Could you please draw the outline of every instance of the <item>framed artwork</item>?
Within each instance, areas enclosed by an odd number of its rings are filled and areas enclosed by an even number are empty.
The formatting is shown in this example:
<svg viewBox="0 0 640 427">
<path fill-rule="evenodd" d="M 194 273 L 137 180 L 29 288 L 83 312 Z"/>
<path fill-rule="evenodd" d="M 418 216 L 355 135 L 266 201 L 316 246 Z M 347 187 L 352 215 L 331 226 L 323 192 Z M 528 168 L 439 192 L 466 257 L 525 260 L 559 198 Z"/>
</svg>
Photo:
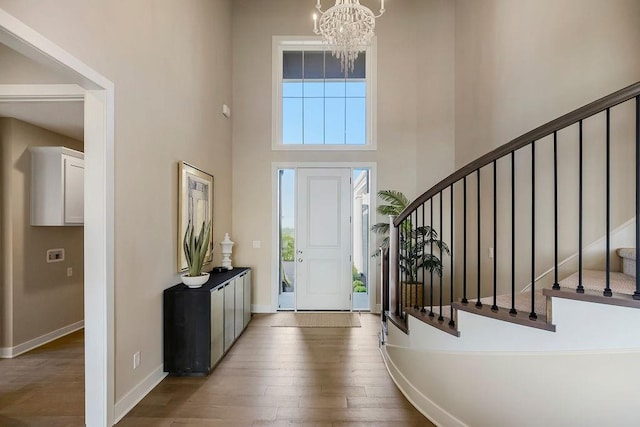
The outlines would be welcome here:
<svg viewBox="0 0 640 427">
<path fill-rule="evenodd" d="M 211 219 L 211 228 L 213 228 L 213 187 L 214 181 L 213 176 L 187 163 L 180 161 L 178 165 L 179 179 L 178 212 L 178 227 L 177 264 L 179 272 L 185 271 L 187 268 L 183 247 L 183 239 L 190 220 L 194 226 L 194 233 L 198 235 L 203 226 Z M 212 260 L 213 250 L 213 229 L 212 231 L 206 258 L 207 263 Z"/>
</svg>

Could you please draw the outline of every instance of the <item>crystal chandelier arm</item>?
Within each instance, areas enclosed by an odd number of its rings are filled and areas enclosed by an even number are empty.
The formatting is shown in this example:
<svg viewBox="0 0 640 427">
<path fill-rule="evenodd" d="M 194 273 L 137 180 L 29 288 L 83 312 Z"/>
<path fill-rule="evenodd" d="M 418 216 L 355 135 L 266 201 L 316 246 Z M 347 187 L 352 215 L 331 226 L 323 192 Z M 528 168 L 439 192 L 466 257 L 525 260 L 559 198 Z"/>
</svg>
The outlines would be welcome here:
<svg viewBox="0 0 640 427">
<path fill-rule="evenodd" d="M 384 4 L 384 0 L 381 0 L 381 4 L 380 11 L 379 15 L 376 15 L 375 17 L 376 19 L 380 17 L 384 14 L 385 10 Z"/>
</svg>

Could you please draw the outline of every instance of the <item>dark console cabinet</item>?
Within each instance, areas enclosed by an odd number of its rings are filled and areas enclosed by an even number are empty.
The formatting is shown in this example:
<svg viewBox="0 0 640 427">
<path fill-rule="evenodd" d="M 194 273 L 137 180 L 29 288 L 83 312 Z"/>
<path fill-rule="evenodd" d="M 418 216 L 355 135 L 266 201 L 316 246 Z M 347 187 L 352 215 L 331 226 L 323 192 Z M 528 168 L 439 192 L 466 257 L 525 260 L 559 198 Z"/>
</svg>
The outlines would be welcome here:
<svg viewBox="0 0 640 427">
<path fill-rule="evenodd" d="M 251 318 L 250 304 L 251 298 L 251 270 L 247 268 L 236 268 L 222 273 L 212 273 L 208 282 L 198 289 L 190 289 L 183 284 L 179 284 L 164 290 L 164 371 L 173 375 L 188 376 L 200 376 L 209 374 L 226 352 L 245 329 Z"/>
</svg>

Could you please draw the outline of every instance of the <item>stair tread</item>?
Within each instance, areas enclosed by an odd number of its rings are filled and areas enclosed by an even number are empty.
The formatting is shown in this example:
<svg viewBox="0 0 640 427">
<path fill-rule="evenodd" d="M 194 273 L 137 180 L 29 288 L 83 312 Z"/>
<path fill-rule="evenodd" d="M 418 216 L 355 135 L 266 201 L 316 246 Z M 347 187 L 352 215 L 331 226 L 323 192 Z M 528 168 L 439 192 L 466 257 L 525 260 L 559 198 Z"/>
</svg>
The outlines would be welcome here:
<svg viewBox="0 0 640 427">
<path fill-rule="evenodd" d="M 526 292 L 524 293 L 516 293 L 514 306 L 515 306 L 516 311 L 524 313 L 531 313 L 531 292 Z M 542 294 L 542 290 L 537 290 L 535 293 L 535 312 L 538 314 L 546 314 L 546 297 Z M 500 308 L 509 310 L 511 307 L 511 294 L 505 294 L 496 296 L 496 305 Z M 491 306 L 493 303 L 493 296 L 480 298 L 481 304 Z M 449 313 L 450 306 L 443 306 L 442 313 Z M 439 308 L 434 306 L 434 312 L 439 314 Z M 470 299 L 468 303 L 473 304 L 476 299 Z"/>
<path fill-rule="evenodd" d="M 612 292 L 624 294 L 633 294 L 636 289 L 636 282 L 635 278 L 620 272 L 610 272 L 610 288 Z M 596 291 L 602 291 L 606 285 L 606 272 L 599 270 L 583 270 L 582 284 L 585 289 Z M 577 272 L 560 281 L 559 285 L 564 288 L 576 289 L 578 285 L 578 274 Z"/>
<path fill-rule="evenodd" d="M 635 261 L 636 259 L 636 248 L 620 248 L 616 251 L 619 257 Z"/>
<path fill-rule="evenodd" d="M 632 295 L 636 288 L 636 283 L 635 278 L 620 272 L 610 272 L 610 288 L 614 293 L 627 294 Z M 582 284 L 585 289 L 601 292 L 605 287 L 606 272 L 598 270 L 583 270 Z M 515 294 L 515 309 L 520 313 L 529 313 L 531 310 L 531 292 L 520 292 Z M 535 293 L 535 313 L 545 315 L 547 299 L 543 294 L 543 289 L 538 289 Z M 559 283 L 562 288 L 567 288 L 575 290 L 578 284 L 578 273 L 576 272 L 563 280 Z M 504 294 L 496 296 L 496 305 L 502 309 L 511 309 L 511 294 Z M 493 297 L 489 296 L 480 299 L 481 304 L 491 306 L 493 303 Z M 442 313 L 445 315 L 450 312 L 450 305 L 442 306 Z M 441 313 L 439 307 L 434 306 L 433 311 L 437 314 Z M 469 299 L 469 304 L 474 304 L 477 299 Z M 426 307 L 428 311 L 430 307 Z"/>
</svg>

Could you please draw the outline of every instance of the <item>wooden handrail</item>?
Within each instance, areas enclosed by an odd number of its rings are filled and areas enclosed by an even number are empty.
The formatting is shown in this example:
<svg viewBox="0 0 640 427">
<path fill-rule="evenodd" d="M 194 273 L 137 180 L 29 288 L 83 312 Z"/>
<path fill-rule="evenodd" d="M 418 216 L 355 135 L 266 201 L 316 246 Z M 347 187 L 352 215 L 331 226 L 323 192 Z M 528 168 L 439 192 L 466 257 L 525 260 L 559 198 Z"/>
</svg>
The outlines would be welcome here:
<svg viewBox="0 0 640 427">
<path fill-rule="evenodd" d="M 541 139 L 576 123 L 633 98 L 640 96 L 640 81 L 636 83 L 577 109 L 520 136 L 471 162 L 456 171 L 432 187 L 416 199 L 395 218 L 394 225 L 397 227 L 417 208 L 433 197 L 471 173 L 537 140 Z"/>
</svg>

